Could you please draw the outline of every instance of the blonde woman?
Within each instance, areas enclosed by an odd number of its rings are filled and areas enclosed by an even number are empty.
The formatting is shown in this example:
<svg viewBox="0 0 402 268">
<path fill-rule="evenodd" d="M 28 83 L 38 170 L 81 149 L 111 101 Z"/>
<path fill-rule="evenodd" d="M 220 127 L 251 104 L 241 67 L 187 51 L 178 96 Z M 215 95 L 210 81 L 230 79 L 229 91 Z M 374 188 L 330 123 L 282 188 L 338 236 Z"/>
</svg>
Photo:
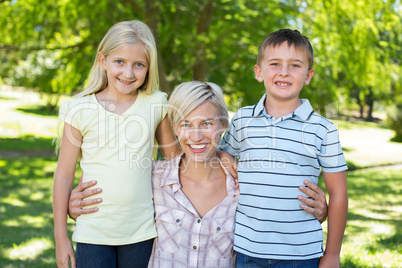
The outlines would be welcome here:
<svg viewBox="0 0 402 268">
<path fill-rule="evenodd" d="M 228 117 L 226 107 L 221 89 L 216 84 L 193 81 L 181 84 L 173 92 L 170 98 L 168 116 L 173 125 L 174 131 L 183 151 L 182 155 L 170 160 L 153 162 L 152 181 L 155 211 L 155 217 L 158 236 L 155 240 L 150 261 L 148 267 L 235 267 L 235 254 L 233 247 L 235 215 L 239 194 L 235 181 L 222 164 L 217 154 L 220 137 L 228 125 Z M 71 218 L 96 211 L 95 207 L 83 208 L 76 205 L 84 198 L 97 193 L 101 188 L 83 191 L 90 186 L 94 186 L 94 182 L 88 182 L 79 185 L 73 192 L 70 201 Z M 313 212 L 320 220 L 325 219 L 326 211 L 325 194 L 317 187 L 306 191 L 314 199 L 305 201 L 314 208 Z M 100 199 L 85 199 L 85 205 L 92 205 L 100 202 Z"/>
</svg>

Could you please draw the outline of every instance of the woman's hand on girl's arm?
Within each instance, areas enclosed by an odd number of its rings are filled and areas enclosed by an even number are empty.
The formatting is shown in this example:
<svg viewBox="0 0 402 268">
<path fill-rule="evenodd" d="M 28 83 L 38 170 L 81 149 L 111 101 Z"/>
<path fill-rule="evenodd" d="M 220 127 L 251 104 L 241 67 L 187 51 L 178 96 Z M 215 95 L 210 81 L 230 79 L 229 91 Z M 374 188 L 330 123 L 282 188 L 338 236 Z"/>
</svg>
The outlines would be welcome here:
<svg viewBox="0 0 402 268">
<path fill-rule="evenodd" d="M 313 198 L 312 199 L 299 195 L 298 199 L 306 204 L 301 204 L 301 208 L 310 213 L 314 215 L 321 223 L 325 221 L 327 217 L 328 211 L 328 207 L 326 199 L 326 195 L 324 191 L 317 185 L 305 179 L 304 184 L 308 187 L 302 186 L 299 187 L 300 191 Z"/>
<path fill-rule="evenodd" d="M 87 206 L 103 202 L 101 198 L 83 199 L 103 192 L 101 188 L 95 188 L 87 190 L 89 188 L 96 185 L 97 181 L 93 180 L 88 182 L 82 183 L 82 175 L 80 181 L 77 187 L 72 190 L 69 201 L 68 213 L 70 218 L 76 221 L 77 217 L 83 214 L 89 214 L 98 211 L 98 207 L 84 208 Z"/>
<path fill-rule="evenodd" d="M 180 155 L 182 151 L 181 150 L 178 144 L 174 134 L 173 131 L 170 121 L 167 116 L 159 123 L 159 124 L 156 130 L 155 135 L 157 141 L 159 146 L 159 148 L 163 155 L 166 159 L 171 159 L 176 157 Z"/>
</svg>

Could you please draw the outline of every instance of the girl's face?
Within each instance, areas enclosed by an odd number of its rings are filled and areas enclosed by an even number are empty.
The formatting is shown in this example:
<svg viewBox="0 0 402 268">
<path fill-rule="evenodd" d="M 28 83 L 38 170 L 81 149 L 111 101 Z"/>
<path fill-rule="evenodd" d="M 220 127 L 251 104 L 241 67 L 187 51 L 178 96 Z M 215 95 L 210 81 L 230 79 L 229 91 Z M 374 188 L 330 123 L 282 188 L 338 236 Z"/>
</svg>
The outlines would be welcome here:
<svg viewBox="0 0 402 268">
<path fill-rule="evenodd" d="M 110 93 L 121 95 L 131 95 L 135 96 L 137 93 L 137 89 L 143 85 L 147 75 L 149 67 L 149 63 L 145 53 L 145 46 L 141 43 L 137 43 L 133 44 L 129 44 L 114 52 L 105 57 L 102 53 L 99 53 L 99 60 L 101 64 L 105 69 L 107 74 L 108 86 L 104 89 L 110 91 Z"/>
<path fill-rule="evenodd" d="M 216 156 L 216 152 L 220 139 L 220 137 L 224 130 L 224 128 L 220 120 L 220 115 L 218 110 L 215 105 L 208 101 L 205 102 L 195 109 L 187 116 L 182 120 L 179 123 L 175 128 L 175 132 L 178 138 L 181 147 L 185 153 L 185 157 L 190 159 L 195 162 L 205 162 Z"/>
</svg>

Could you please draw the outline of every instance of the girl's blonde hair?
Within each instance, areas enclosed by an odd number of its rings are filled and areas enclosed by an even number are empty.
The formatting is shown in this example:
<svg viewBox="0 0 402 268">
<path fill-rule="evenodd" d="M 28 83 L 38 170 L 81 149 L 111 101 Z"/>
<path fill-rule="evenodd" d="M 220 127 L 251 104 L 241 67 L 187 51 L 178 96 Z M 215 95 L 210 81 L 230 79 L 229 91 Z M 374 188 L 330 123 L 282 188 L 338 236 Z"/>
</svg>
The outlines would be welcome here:
<svg viewBox="0 0 402 268">
<path fill-rule="evenodd" d="M 88 84 L 82 92 L 76 95 L 77 97 L 84 96 L 99 92 L 107 87 L 108 83 L 106 71 L 101 66 L 98 56 L 100 52 L 106 57 L 126 45 L 131 44 L 142 43 L 149 63 L 148 73 L 143 85 L 138 89 L 144 91 L 147 95 L 159 90 L 159 81 L 156 44 L 152 33 L 148 26 L 142 22 L 137 20 L 133 20 L 131 21 L 125 21 L 117 23 L 110 28 L 98 46 L 97 53 L 95 60 L 88 78 Z"/>
<path fill-rule="evenodd" d="M 104 70 L 100 63 L 98 55 L 101 53 L 106 57 L 112 53 L 118 50 L 126 45 L 140 43 L 144 44 L 144 49 L 149 65 L 148 73 L 144 82 L 138 90 L 140 90 L 147 94 L 151 94 L 159 89 L 159 81 L 157 57 L 157 53 L 155 41 L 152 33 L 148 26 L 142 22 L 137 20 L 130 21 L 125 21 L 117 23 L 111 27 L 103 38 L 98 47 L 96 57 L 87 81 L 88 83 L 83 91 L 74 96 L 77 97 L 82 97 L 99 92 L 106 88 L 108 84 L 106 70 Z M 61 144 L 63 128 L 62 122 L 59 122 L 56 138 L 54 140 L 56 154 L 58 154 Z"/>
<path fill-rule="evenodd" d="M 178 125 L 180 121 L 186 117 L 195 109 L 205 102 L 211 102 L 218 109 L 220 121 L 225 128 L 228 126 L 228 113 L 227 108 L 221 88 L 216 84 L 209 82 L 190 81 L 192 82 L 186 82 L 181 84 L 175 88 L 170 97 L 169 102 L 168 116 L 174 128 Z"/>
</svg>

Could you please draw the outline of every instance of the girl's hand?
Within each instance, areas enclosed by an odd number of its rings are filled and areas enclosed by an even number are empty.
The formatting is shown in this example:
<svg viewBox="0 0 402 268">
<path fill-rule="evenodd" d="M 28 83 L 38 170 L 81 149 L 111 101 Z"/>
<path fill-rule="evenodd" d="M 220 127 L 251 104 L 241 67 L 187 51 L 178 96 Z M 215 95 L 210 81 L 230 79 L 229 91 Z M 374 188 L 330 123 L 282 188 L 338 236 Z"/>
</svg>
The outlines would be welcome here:
<svg viewBox="0 0 402 268">
<path fill-rule="evenodd" d="M 82 175 L 80 181 L 80 182 L 76 188 L 72 190 L 69 201 L 69 205 L 68 210 L 70 218 L 76 221 L 77 217 L 83 214 L 89 214 L 98 211 L 98 207 L 84 208 L 87 206 L 100 203 L 102 202 L 102 199 L 100 198 L 87 199 L 83 200 L 85 198 L 101 193 L 102 189 L 98 188 L 87 190 L 85 190 L 97 184 L 95 180 L 83 183 L 82 182 Z"/>
<path fill-rule="evenodd" d="M 73 247 L 69 239 L 65 239 L 65 240 L 56 242 L 56 256 L 57 266 L 60 268 L 69 268 L 70 266 L 70 262 L 72 268 L 76 268 L 76 263 L 74 251 Z"/>
<path fill-rule="evenodd" d="M 328 207 L 326 199 L 326 195 L 324 191 L 317 185 L 305 179 L 304 184 L 308 187 L 300 186 L 299 190 L 313 198 L 309 199 L 303 196 L 298 196 L 299 200 L 306 204 L 301 204 L 301 208 L 310 213 L 314 215 L 321 223 L 325 221 L 327 217 L 328 211 Z"/>
</svg>

